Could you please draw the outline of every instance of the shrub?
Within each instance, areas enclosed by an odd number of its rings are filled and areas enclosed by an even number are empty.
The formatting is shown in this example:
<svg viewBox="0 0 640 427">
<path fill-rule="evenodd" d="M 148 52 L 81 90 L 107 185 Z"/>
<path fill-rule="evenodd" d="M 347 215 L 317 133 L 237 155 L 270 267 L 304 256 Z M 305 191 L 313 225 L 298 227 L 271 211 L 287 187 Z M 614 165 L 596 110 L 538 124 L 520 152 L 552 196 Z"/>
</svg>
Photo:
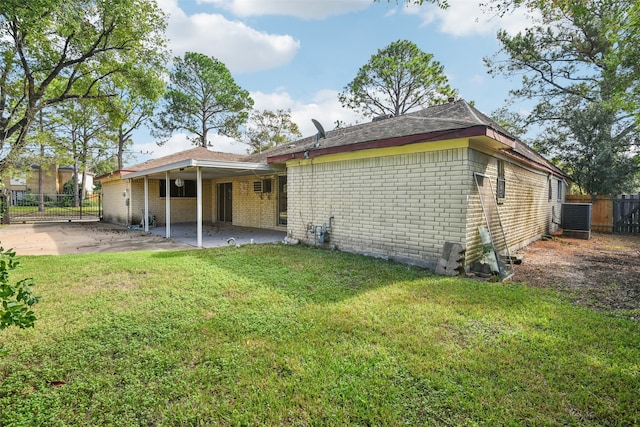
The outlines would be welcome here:
<svg viewBox="0 0 640 427">
<path fill-rule="evenodd" d="M 35 314 L 30 308 L 38 302 L 38 297 L 33 295 L 31 287 L 35 285 L 31 278 L 21 280 L 13 284 L 10 283 L 9 272 L 17 267 L 19 262 L 15 260 L 15 252 L 0 247 L 0 330 L 4 329 L 10 326 L 17 326 L 21 328 L 33 327 L 36 319 Z M 0 354 L 4 351 L 0 348 Z"/>
</svg>

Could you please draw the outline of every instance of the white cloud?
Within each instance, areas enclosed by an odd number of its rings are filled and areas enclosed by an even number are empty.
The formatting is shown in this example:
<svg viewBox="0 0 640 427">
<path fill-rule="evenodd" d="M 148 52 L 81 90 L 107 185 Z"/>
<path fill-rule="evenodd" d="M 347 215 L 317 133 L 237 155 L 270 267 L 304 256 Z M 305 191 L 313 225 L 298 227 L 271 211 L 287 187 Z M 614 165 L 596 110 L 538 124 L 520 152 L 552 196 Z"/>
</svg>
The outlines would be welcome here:
<svg viewBox="0 0 640 427">
<path fill-rule="evenodd" d="M 404 8 L 406 13 L 420 16 L 423 25 L 437 24 L 441 32 L 458 37 L 467 36 L 495 34 L 499 29 L 503 29 L 512 34 L 518 33 L 531 25 L 531 15 L 522 8 L 503 17 L 499 17 L 486 10 L 478 0 L 452 0 L 447 9 L 442 9 L 432 4 L 426 3 L 420 6 L 411 5 Z"/>
<path fill-rule="evenodd" d="M 310 119 L 316 119 L 321 123 L 326 131 L 334 129 L 338 120 L 347 125 L 351 125 L 363 121 L 362 117 L 354 111 L 343 108 L 337 99 L 338 91 L 332 90 L 319 90 L 309 102 L 303 102 L 295 100 L 287 93 L 281 91 L 267 94 L 260 92 L 251 93 L 251 95 L 255 102 L 254 108 L 261 110 L 268 109 L 272 110 L 283 109 L 290 109 L 292 120 L 297 123 L 304 137 L 316 134 L 317 131 Z"/>
<path fill-rule="evenodd" d="M 186 134 L 174 134 L 163 146 L 158 146 L 154 141 L 150 141 L 142 143 L 137 143 L 133 145 L 132 150 L 135 158 L 128 164 L 136 164 L 151 159 L 155 159 L 187 150 L 191 149 L 196 147 Z M 246 154 L 246 145 L 240 143 L 228 137 L 216 134 L 209 137 L 212 144 L 211 150 L 230 153 Z"/>
<path fill-rule="evenodd" d="M 373 4 L 373 0 L 199 0 L 199 3 L 209 3 L 227 10 L 239 17 L 271 15 L 277 15 L 292 16 L 304 19 L 323 19 L 335 15 L 339 15 L 359 11 L 366 9 Z"/>
<path fill-rule="evenodd" d="M 189 16 L 180 8 L 176 0 L 160 0 L 159 5 L 169 16 L 167 32 L 169 40 L 169 46 L 174 56 L 181 56 L 187 51 L 194 51 L 215 57 L 224 63 L 232 73 L 252 72 L 279 67 L 290 62 L 300 48 L 300 42 L 288 35 L 279 35 L 258 31 L 241 22 L 231 21 L 218 14 L 197 13 Z"/>
<path fill-rule="evenodd" d="M 397 9 L 394 8 L 387 11 L 384 16 L 387 17 L 395 16 L 397 13 L 398 12 Z"/>
<path fill-rule="evenodd" d="M 319 90 L 308 103 L 293 99 L 286 91 L 279 91 L 272 93 L 255 92 L 250 94 L 255 102 L 254 108 L 258 110 L 267 110 L 290 109 L 292 120 L 297 123 L 304 138 L 314 135 L 318 132 L 310 119 L 316 119 L 321 123 L 326 131 L 334 129 L 338 120 L 347 125 L 352 125 L 366 120 L 353 111 L 343 108 L 337 99 L 338 92 L 333 90 Z M 193 148 L 195 147 L 185 134 L 175 134 L 164 145 L 158 146 L 153 140 L 135 144 L 132 149 L 136 154 L 137 159 L 129 163 L 131 164 L 138 163 L 151 158 L 158 158 Z M 213 145 L 213 150 L 231 153 L 246 154 L 246 145 L 227 137 L 219 135 L 211 135 L 210 139 Z"/>
</svg>

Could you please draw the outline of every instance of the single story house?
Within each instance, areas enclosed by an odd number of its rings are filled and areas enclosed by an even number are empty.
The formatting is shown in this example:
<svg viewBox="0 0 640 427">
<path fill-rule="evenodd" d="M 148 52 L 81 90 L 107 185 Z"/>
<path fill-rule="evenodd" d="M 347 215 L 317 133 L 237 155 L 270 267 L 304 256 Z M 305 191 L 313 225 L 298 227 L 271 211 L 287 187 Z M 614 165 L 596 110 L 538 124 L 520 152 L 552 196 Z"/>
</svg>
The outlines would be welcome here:
<svg viewBox="0 0 640 427">
<path fill-rule="evenodd" d="M 137 223 L 145 211 L 154 214 L 159 223 L 168 225 L 172 222 L 195 222 L 201 231 L 202 223 L 228 222 L 234 225 L 284 230 L 289 238 L 308 244 L 391 259 L 430 268 L 437 268 L 449 246 L 457 245 L 456 253 L 449 255 L 469 267 L 471 262 L 486 256 L 488 245 L 500 259 L 511 250 L 518 249 L 556 229 L 569 178 L 563 172 L 465 101 L 460 100 L 395 117 L 379 117 L 370 122 L 326 132 L 318 125 L 318 134 L 257 154 L 247 156 L 219 153 L 199 148 L 145 163 L 102 177 L 105 221 Z"/>
</svg>

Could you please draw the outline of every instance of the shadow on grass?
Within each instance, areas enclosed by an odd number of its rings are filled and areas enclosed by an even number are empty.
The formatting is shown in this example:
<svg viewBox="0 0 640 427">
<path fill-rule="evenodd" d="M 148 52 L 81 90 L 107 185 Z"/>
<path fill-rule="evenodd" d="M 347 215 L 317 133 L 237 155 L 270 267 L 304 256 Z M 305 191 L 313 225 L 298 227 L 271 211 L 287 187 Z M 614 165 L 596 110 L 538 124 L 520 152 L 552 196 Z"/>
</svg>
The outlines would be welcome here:
<svg viewBox="0 0 640 427">
<path fill-rule="evenodd" d="M 302 303 L 332 304 L 393 284 L 420 281 L 419 286 L 409 286 L 407 290 L 414 301 L 446 299 L 450 304 L 458 303 L 470 310 L 491 310 L 507 312 L 520 312 L 527 303 L 526 288 L 519 284 L 510 282 L 494 283 L 456 277 L 437 276 L 432 271 L 391 261 L 343 252 L 320 249 L 307 246 L 290 246 L 279 244 L 262 244 L 181 251 L 152 253 L 151 258 L 165 261 L 192 258 L 211 268 L 223 271 L 225 279 L 231 282 L 256 287 L 265 287 L 281 293 Z M 540 296 L 547 294 L 547 299 L 557 302 L 557 295 L 552 292 L 537 291 Z"/>
<path fill-rule="evenodd" d="M 259 245 L 201 250 L 66 258 L 60 275 L 85 268 L 58 302 L 59 286 L 41 303 L 49 305 L 41 327 L 31 332 L 40 336 L 0 364 L 0 406 L 6 407 L 0 418 L 6 425 L 46 425 L 79 423 L 97 425 L 196 425 L 208 420 L 213 424 L 285 425 L 280 415 L 286 412 L 301 424 L 358 425 L 518 425 L 525 419 L 533 425 L 632 425 L 637 409 L 638 324 L 610 319 L 560 303 L 553 296 L 515 284 L 495 284 L 439 277 L 412 267 L 352 254 L 280 245 Z M 91 259 L 102 260 L 85 269 Z"/>
<path fill-rule="evenodd" d="M 153 256 L 159 258 L 184 257 L 193 257 L 214 268 L 224 270 L 226 277 L 239 283 L 245 283 L 249 286 L 268 287 L 300 302 L 323 304 L 335 303 L 362 293 L 400 281 L 413 280 L 426 277 L 432 277 L 431 273 L 417 268 L 388 261 L 358 255 L 303 246 L 289 246 L 278 244 L 264 244 L 260 245 L 246 245 L 239 248 L 227 247 L 184 252 L 160 253 Z"/>
</svg>

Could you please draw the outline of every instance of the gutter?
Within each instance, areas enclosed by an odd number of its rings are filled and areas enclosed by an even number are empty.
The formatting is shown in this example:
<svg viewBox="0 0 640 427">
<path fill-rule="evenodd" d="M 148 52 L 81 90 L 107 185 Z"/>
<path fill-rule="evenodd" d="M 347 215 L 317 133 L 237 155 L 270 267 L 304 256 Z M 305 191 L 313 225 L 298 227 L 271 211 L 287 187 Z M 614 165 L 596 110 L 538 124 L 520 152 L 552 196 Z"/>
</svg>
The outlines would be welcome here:
<svg viewBox="0 0 640 427">
<path fill-rule="evenodd" d="M 266 171 L 270 171 L 274 170 L 268 165 L 263 163 L 253 163 L 233 161 L 219 161 L 203 160 L 190 159 L 151 168 L 129 173 L 122 176 L 123 179 L 132 179 L 164 172 L 195 167 L 224 169 L 241 170 Z"/>
<path fill-rule="evenodd" d="M 267 157 L 267 163 L 279 163 L 291 160 L 298 159 L 312 158 L 325 155 L 351 152 L 362 150 L 393 147 L 425 142 L 432 142 L 451 139 L 477 137 L 484 136 L 495 140 L 511 148 L 515 147 L 515 143 L 509 138 L 484 125 L 479 125 L 461 129 L 437 131 L 425 134 L 419 134 L 379 140 L 360 142 L 352 144 L 321 148 L 313 148 L 311 145 L 309 149 L 290 153 Z"/>
</svg>

